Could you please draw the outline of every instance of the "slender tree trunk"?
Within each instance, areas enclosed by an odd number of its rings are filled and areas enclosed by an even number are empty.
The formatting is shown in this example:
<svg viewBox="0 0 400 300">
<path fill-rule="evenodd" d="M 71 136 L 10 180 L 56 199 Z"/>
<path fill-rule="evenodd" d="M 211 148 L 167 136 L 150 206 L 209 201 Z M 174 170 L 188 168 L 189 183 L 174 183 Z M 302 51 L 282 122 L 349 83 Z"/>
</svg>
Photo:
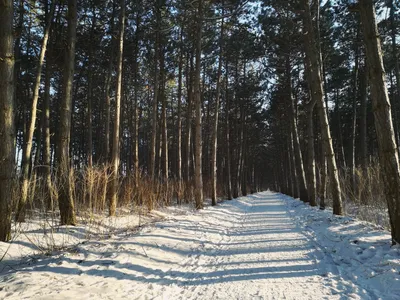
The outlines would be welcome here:
<svg viewBox="0 0 400 300">
<path fill-rule="evenodd" d="M 244 130 L 245 116 L 243 104 L 242 102 L 240 109 L 240 130 L 238 138 L 238 150 L 236 159 L 237 159 L 236 180 L 235 182 L 236 188 L 235 187 L 236 193 L 236 197 L 239 197 L 239 191 L 241 191 L 241 183 L 242 185 L 241 178 L 242 174 L 243 170 L 242 171 L 243 163 L 242 165 L 244 146 L 243 148 L 244 140 Z"/>
<path fill-rule="evenodd" d="M 367 141 L 367 78 L 368 74 L 365 67 L 364 68 L 361 75 L 360 90 L 360 101 L 361 99 L 360 109 L 360 164 L 364 171 L 366 170 L 368 160 L 367 157 L 367 148 L 368 150 Z"/>
<path fill-rule="evenodd" d="M 351 155 L 350 156 L 350 171 L 352 191 L 353 196 L 355 195 L 356 187 L 356 181 L 355 166 L 356 162 L 355 160 L 356 136 L 357 114 L 357 107 L 358 91 L 357 84 L 358 86 L 359 63 L 359 41 L 360 29 L 358 24 L 356 40 L 354 46 L 355 63 L 353 77 L 353 92 L 352 115 L 352 134 L 350 146 Z"/>
<path fill-rule="evenodd" d="M 336 150 L 338 166 L 343 170 L 347 168 L 345 156 L 343 139 L 342 130 L 342 121 L 340 105 L 339 100 L 339 90 L 335 88 L 335 111 L 334 109 L 336 119 L 337 133 L 337 140 L 336 138 L 337 144 Z"/>
<path fill-rule="evenodd" d="M 307 188 L 307 183 L 304 168 L 303 161 L 299 139 L 297 125 L 297 119 L 292 91 L 291 68 L 289 55 L 286 58 L 286 82 L 288 94 L 290 120 L 294 145 L 294 149 L 296 164 L 295 163 L 296 169 L 297 179 L 299 184 L 300 194 L 300 199 L 303 201 L 308 201 L 309 198 Z"/>
<path fill-rule="evenodd" d="M 134 119 L 133 140 L 134 144 L 133 151 L 133 167 L 135 187 L 138 188 L 140 176 L 139 163 L 139 97 L 138 99 L 139 91 L 139 61 L 138 57 L 139 53 L 139 42 L 141 30 L 141 12 L 138 10 L 136 18 L 136 33 L 134 49 L 134 60 L 135 64 L 134 73 L 134 82 L 135 86 L 134 97 Z"/>
<path fill-rule="evenodd" d="M 16 221 L 21 222 L 25 222 L 25 210 L 28 197 L 29 184 L 30 180 L 29 176 L 29 172 L 31 161 L 32 151 L 33 137 L 35 129 L 37 112 L 37 105 L 39 97 L 39 92 L 41 80 L 42 69 L 48 41 L 50 32 L 51 25 L 55 7 L 55 1 L 53 1 L 49 14 L 47 19 L 38 62 L 36 74 L 36 78 L 33 89 L 33 93 L 30 122 L 25 137 L 23 152 L 22 173 L 21 196 L 19 200 L 17 210 L 15 216 Z"/>
<path fill-rule="evenodd" d="M 43 146 L 43 159 L 44 171 L 45 189 L 46 201 L 47 209 L 52 210 L 54 209 L 53 204 L 53 194 L 51 176 L 51 150 L 50 127 L 50 107 L 51 71 L 51 60 L 48 55 L 46 61 L 45 82 L 44 101 L 43 105 L 44 109 L 43 114 L 43 127 L 42 129 L 44 137 Z"/>
<path fill-rule="evenodd" d="M 115 105 L 115 112 L 114 129 L 112 149 L 111 168 L 111 181 L 110 188 L 109 211 L 109 216 L 114 216 L 116 212 L 118 193 L 119 172 L 120 156 L 120 149 L 119 145 L 120 141 L 120 122 L 121 106 L 122 84 L 123 60 L 124 33 L 125 31 L 125 0 L 120 0 L 119 35 L 119 40 L 117 54 L 117 75 Z"/>
<path fill-rule="evenodd" d="M 292 136 L 291 135 L 291 131 L 289 127 L 289 133 L 287 133 L 286 142 L 287 146 L 287 150 L 286 152 L 287 156 L 286 158 L 288 165 L 288 179 L 290 187 L 290 191 L 289 195 L 294 198 L 295 198 L 295 193 L 296 193 L 295 189 L 294 175 L 294 165 L 292 165 L 291 153 L 290 148 L 291 140 Z"/>
<path fill-rule="evenodd" d="M 224 25 L 224 18 L 222 18 L 220 28 L 220 45 L 218 62 L 218 66 L 216 88 L 216 95 L 214 111 L 214 116 L 212 134 L 211 162 L 211 174 L 212 192 L 211 190 L 212 196 L 212 204 L 213 206 L 217 204 L 217 150 L 218 128 L 219 105 L 220 99 L 221 80 L 222 68 L 223 43 Z M 222 17 L 224 14 L 224 9 L 222 9 Z M 224 5 L 223 1 L 221 5 Z"/>
<path fill-rule="evenodd" d="M 225 139 L 226 145 L 226 189 L 227 197 L 228 201 L 233 199 L 232 195 L 231 174 L 231 162 L 230 135 L 230 124 L 229 115 L 230 109 L 229 86 L 228 60 L 226 60 L 225 65 L 226 74 L 225 101 L 225 127 L 226 135 Z"/>
<path fill-rule="evenodd" d="M 314 126 L 313 121 L 314 109 L 315 103 L 308 103 L 311 104 L 307 109 L 307 153 L 308 157 L 307 159 L 308 177 L 307 181 L 308 185 L 308 196 L 309 196 L 308 200 L 311 206 L 317 206 L 316 197 L 316 182 L 315 163 L 314 140 Z"/>
<path fill-rule="evenodd" d="M 297 199 L 298 197 L 299 199 L 300 192 L 296 168 L 296 160 L 294 151 L 294 147 L 293 136 L 292 128 L 290 125 L 289 132 L 289 147 L 290 157 L 292 169 L 292 178 L 294 189 L 293 194 L 293 198 Z"/>
<path fill-rule="evenodd" d="M 63 79 L 63 94 L 60 109 L 60 115 L 59 134 L 57 154 L 59 185 L 59 206 L 61 218 L 61 225 L 76 225 L 76 220 L 73 195 L 73 183 L 71 182 L 70 155 L 71 122 L 72 110 L 72 95 L 74 74 L 75 60 L 76 29 L 77 25 L 77 4 L 76 0 L 68 0 L 68 38 Z"/>
<path fill-rule="evenodd" d="M 319 57 L 320 55 L 315 44 L 316 39 L 315 38 L 311 15 L 309 4 L 309 0 L 303 0 L 303 5 L 304 11 L 303 15 L 304 19 L 304 26 L 303 30 L 305 41 L 306 56 L 310 63 L 310 74 L 309 78 L 312 98 L 316 101 L 317 109 L 321 125 L 321 131 L 326 159 L 329 167 L 330 181 L 332 189 L 333 205 L 333 213 L 337 215 L 343 215 L 343 208 L 342 204 L 341 191 L 335 157 L 327 114 L 325 104 L 323 93 L 323 88 L 321 74 L 321 68 L 319 62 Z"/>
<path fill-rule="evenodd" d="M 181 121 L 182 114 L 181 110 L 182 96 L 183 63 L 183 30 L 181 27 L 180 34 L 180 48 L 179 55 L 178 78 L 178 91 L 177 100 L 178 102 L 177 121 L 177 173 L 178 188 L 177 195 L 177 200 L 178 204 L 181 204 L 182 182 L 182 119 Z"/>
<path fill-rule="evenodd" d="M 93 15 L 91 20 L 92 24 L 90 35 L 90 42 L 88 58 L 88 70 L 87 99 L 86 122 L 86 145 L 87 167 L 88 177 L 87 196 L 87 200 L 89 204 L 90 210 L 93 206 L 92 204 L 93 190 L 93 174 L 91 174 L 93 166 L 93 134 L 92 117 L 93 111 L 92 113 L 93 83 L 93 57 L 94 53 L 93 48 L 94 38 L 96 26 L 96 15 L 95 8 L 93 8 Z"/>
<path fill-rule="evenodd" d="M 197 209 L 202 209 L 204 205 L 203 202 L 203 190 L 202 167 L 202 113 L 201 115 L 202 100 L 200 88 L 201 74 L 201 63 L 202 41 L 203 13 L 203 0 L 198 0 L 197 20 L 196 29 L 196 63 L 194 83 L 194 97 L 196 113 L 195 147 L 195 201 Z"/>
<path fill-rule="evenodd" d="M 400 69 L 398 57 L 397 52 L 397 48 L 396 37 L 397 33 L 395 15 L 398 11 L 396 13 L 396 8 L 394 2 L 396 0 L 390 0 L 389 4 L 390 8 L 390 29 L 392 52 L 392 57 L 394 65 L 394 72 L 396 80 L 396 96 L 393 103 L 394 118 L 394 123 L 396 126 L 397 131 L 399 131 L 399 121 L 397 117 L 397 113 L 398 104 L 400 100 Z M 396 139 L 397 143 L 397 147 L 399 147 L 399 132 L 397 132 Z"/>
<path fill-rule="evenodd" d="M 155 64 L 154 71 L 154 94 L 152 114 L 152 130 L 150 150 L 150 161 L 149 174 L 152 180 L 156 179 L 155 178 L 155 174 L 156 168 L 155 169 L 156 159 L 157 132 L 158 101 L 159 87 L 159 71 L 160 49 L 160 31 L 161 13 L 159 5 L 159 1 L 156 1 L 155 13 L 156 15 L 156 24 L 155 51 L 155 55 L 154 60 Z"/>
<path fill-rule="evenodd" d="M 162 103 L 161 118 L 161 137 L 162 141 L 161 152 L 161 167 L 160 165 L 162 181 L 163 179 L 167 185 L 169 175 L 168 164 L 168 143 L 167 120 L 167 98 L 165 92 L 165 86 L 166 82 L 165 73 L 165 52 L 163 49 L 160 61 L 161 79 L 160 94 Z"/>
<path fill-rule="evenodd" d="M 379 155 L 383 180 L 385 187 L 384 191 L 386 196 L 388 206 L 391 228 L 392 238 L 393 242 L 400 243 L 400 174 L 399 161 L 394 134 L 390 103 L 385 81 L 385 71 L 384 71 L 382 54 L 378 30 L 376 22 L 375 8 L 372 0 L 360 0 L 359 5 L 364 36 L 364 42 L 366 51 L 367 63 L 371 89 L 371 93 L 376 130 L 379 148 Z"/>
<path fill-rule="evenodd" d="M 186 182 L 188 183 L 191 178 L 190 170 L 191 160 L 190 154 L 191 155 L 191 143 L 192 121 L 192 111 L 193 99 L 192 101 L 193 95 L 193 55 L 188 53 L 188 59 L 190 62 L 190 67 L 188 60 L 187 72 L 187 99 L 186 126 L 187 127 L 185 148 L 186 152 L 185 167 Z M 188 199 L 185 200 L 188 201 Z M 190 55 L 190 59 L 189 58 Z"/>
<path fill-rule="evenodd" d="M 91 43 L 89 47 L 88 68 L 88 75 L 87 98 L 87 116 L 86 114 L 87 123 L 86 127 L 87 131 L 87 160 L 87 164 L 89 168 L 93 168 L 93 141 L 92 116 L 93 80 L 93 61 L 92 63 L 93 57 L 93 45 L 94 41 L 93 40 L 95 32 L 96 26 L 96 14 L 93 10 L 92 24 L 91 33 L 90 32 L 91 38 Z M 89 193 L 89 198 L 91 198 L 91 187 Z M 91 204 L 91 199 L 90 202 Z"/>
<path fill-rule="evenodd" d="M 321 155 L 321 169 L 320 171 L 321 181 L 319 189 L 320 207 L 320 209 L 324 210 L 325 208 L 326 191 L 327 181 L 327 170 L 326 157 L 323 155 Z M 322 148 L 322 153 L 323 151 L 323 146 Z"/>
<path fill-rule="evenodd" d="M 11 240 L 11 198 L 15 168 L 15 142 L 14 115 L 14 72 L 13 33 L 13 1 L 9 0 L 0 1 L 0 94 L 0 136 L 1 140 L 0 147 L 0 234 L 0 240 L 5 242 Z"/>
<path fill-rule="evenodd" d="M 110 142 L 110 132 L 111 114 L 110 109 L 111 111 L 111 98 L 110 93 L 111 87 L 111 83 L 113 68 L 113 61 L 112 57 L 115 51 L 114 32 L 114 26 L 115 28 L 114 21 L 115 13 L 116 1 L 113 1 L 113 7 L 110 22 L 111 42 L 109 64 L 105 82 L 105 132 L 103 149 L 102 162 L 109 162 Z"/>
</svg>

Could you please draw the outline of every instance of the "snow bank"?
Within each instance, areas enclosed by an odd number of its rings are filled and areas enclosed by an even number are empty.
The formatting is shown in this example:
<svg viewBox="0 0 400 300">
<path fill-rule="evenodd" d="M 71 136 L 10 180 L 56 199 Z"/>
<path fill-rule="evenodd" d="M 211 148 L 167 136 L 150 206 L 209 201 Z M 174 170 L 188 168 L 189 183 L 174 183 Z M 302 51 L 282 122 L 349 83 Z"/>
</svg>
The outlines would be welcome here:
<svg viewBox="0 0 400 300">
<path fill-rule="evenodd" d="M 8 268 L 13 268 L 17 265 L 33 258 L 38 255 L 50 255 L 60 251 L 65 250 L 90 240 L 105 240 L 119 234 L 123 234 L 127 235 L 135 233 L 142 227 L 171 217 L 175 215 L 186 214 L 194 210 L 190 205 L 185 206 L 160 208 L 147 213 L 146 209 L 140 210 L 130 211 L 120 208 L 116 217 L 110 217 L 98 214 L 78 216 L 78 226 L 60 226 L 58 216 L 44 215 L 39 213 L 35 213 L 33 218 L 28 219 L 26 223 L 14 223 L 12 230 L 12 239 L 11 243 L 0 242 L 0 273 Z"/>
<path fill-rule="evenodd" d="M 338 272 L 343 279 L 353 282 L 363 288 L 366 294 L 373 299 L 400 299 L 400 246 L 391 246 L 391 238 L 390 233 L 382 229 L 382 227 L 345 216 L 334 216 L 330 209 L 322 211 L 285 195 L 280 195 L 285 201 L 291 217 L 320 251 L 324 255 L 314 258 L 318 261 L 331 261 L 332 270 Z"/>
</svg>

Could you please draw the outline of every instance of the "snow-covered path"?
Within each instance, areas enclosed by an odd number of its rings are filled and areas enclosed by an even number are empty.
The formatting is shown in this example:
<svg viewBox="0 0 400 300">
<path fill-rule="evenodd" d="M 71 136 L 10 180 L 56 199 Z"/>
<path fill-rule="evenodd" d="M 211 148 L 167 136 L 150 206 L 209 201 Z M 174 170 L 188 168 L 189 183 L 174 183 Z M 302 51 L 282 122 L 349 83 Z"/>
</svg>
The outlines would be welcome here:
<svg viewBox="0 0 400 300">
<path fill-rule="evenodd" d="M 230 201 L 226 201 L 217 207 L 209 208 L 195 214 L 182 214 L 143 229 L 136 235 L 120 235 L 104 241 L 93 241 L 79 245 L 73 253 L 66 253 L 56 257 L 42 258 L 16 272 L 7 274 L 0 279 L 0 299 L 269 299 L 375 299 L 374 295 L 358 287 L 355 283 L 341 279 L 338 269 L 327 254 L 319 246 L 292 218 L 281 195 L 269 191 Z"/>
</svg>

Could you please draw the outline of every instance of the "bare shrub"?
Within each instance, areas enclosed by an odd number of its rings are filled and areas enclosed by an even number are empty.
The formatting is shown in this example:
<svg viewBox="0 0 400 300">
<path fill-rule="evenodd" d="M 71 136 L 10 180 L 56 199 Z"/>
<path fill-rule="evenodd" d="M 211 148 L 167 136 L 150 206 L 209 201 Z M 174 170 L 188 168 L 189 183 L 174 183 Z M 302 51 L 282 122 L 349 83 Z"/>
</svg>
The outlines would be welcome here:
<svg viewBox="0 0 400 300">
<path fill-rule="evenodd" d="M 350 215 L 356 217 L 361 220 L 367 221 L 383 227 L 387 229 L 390 229 L 386 202 L 384 192 L 384 185 L 382 181 L 381 172 L 378 162 L 373 162 L 365 168 L 356 168 L 355 171 L 354 186 L 352 182 L 349 170 L 341 170 L 339 177 L 341 185 L 344 210 L 346 215 Z M 328 181 L 327 186 L 327 191 L 326 206 L 332 206 L 331 197 L 330 186 Z"/>
</svg>

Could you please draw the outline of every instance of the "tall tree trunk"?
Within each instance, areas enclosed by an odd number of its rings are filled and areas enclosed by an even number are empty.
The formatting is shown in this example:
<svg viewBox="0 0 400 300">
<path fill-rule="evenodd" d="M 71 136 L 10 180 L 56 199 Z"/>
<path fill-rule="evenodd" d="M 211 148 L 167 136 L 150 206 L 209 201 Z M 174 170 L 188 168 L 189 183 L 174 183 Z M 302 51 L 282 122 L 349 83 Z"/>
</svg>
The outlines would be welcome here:
<svg viewBox="0 0 400 300">
<path fill-rule="evenodd" d="M 187 97 L 186 128 L 186 132 L 185 151 L 186 149 L 185 170 L 186 182 L 189 182 L 191 178 L 190 170 L 191 160 L 191 143 L 192 121 L 192 117 L 193 95 L 193 74 L 194 70 L 193 63 L 193 54 L 188 52 L 187 74 L 187 78 L 186 82 L 187 88 Z M 188 199 L 185 200 L 188 201 Z"/>
<path fill-rule="evenodd" d="M 337 146 L 335 150 L 336 151 L 338 166 L 343 170 L 347 168 L 346 163 L 344 149 L 343 137 L 342 132 L 342 122 L 340 105 L 339 96 L 339 90 L 335 88 L 335 104 L 334 113 L 335 115 L 337 132 L 336 145 Z"/>
<path fill-rule="evenodd" d="M 44 101 L 43 105 L 44 109 L 43 114 L 43 127 L 42 129 L 44 137 L 43 140 L 43 159 L 44 171 L 45 189 L 46 205 L 47 209 L 52 210 L 54 209 L 52 184 L 51 177 L 51 150 L 50 127 L 50 105 L 51 73 L 51 65 L 52 61 L 48 55 L 46 61 L 45 82 Z"/>
<path fill-rule="evenodd" d="M 120 0 L 119 34 L 119 40 L 117 54 L 117 80 L 116 85 L 115 108 L 115 115 L 113 136 L 111 166 L 111 181 L 110 188 L 109 211 L 109 216 L 114 216 L 116 212 L 118 193 L 119 174 L 120 154 L 120 125 L 121 103 L 122 88 L 123 58 L 124 35 L 125 29 L 125 0 Z"/>
<path fill-rule="evenodd" d="M 87 123 L 86 127 L 87 132 L 87 136 L 86 140 L 87 144 L 87 164 L 90 169 L 93 165 L 93 149 L 92 116 L 93 80 L 93 45 L 94 41 L 93 40 L 95 33 L 97 19 L 96 18 L 96 13 L 93 7 L 92 18 L 92 26 L 90 34 L 90 38 L 91 40 L 89 48 L 88 67 L 88 75 L 87 98 L 87 116 L 86 114 Z M 91 190 L 89 190 L 89 196 L 91 199 Z"/>
<path fill-rule="evenodd" d="M 218 63 L 217 77 L 216 88 L 216 94 L 214 112 L 214 116 L 212 134 L 212 140 L 211 145 L 212 143 L 211 154 L 211 177 L 212 189 L 211 193 L 212 203 L 213 206 L 217 204 L 217 150 L 218 128 L 219 105 L 220 99 L 221 81 L 222 67 L 223 45 L 224 24 L 224 20 L 223 16 L 221 21 L 220 30 L 220 45 Z M 222 16 L 224 15 L 224 9 L 222 9 Z M 224 5 L 223 1 L 221 5 Z"/>
<path fill-rule="evenodd" d="M 291 155 L 291 151 L 290 146 L 292 137 L 290 128 L 289 127 L 289 132 L 285 134 L 287 134 L 286 140 L 287 148 L 287 155 L 286 159 L 288 164 L 288 179 L 290 186 L 290 191 L 289 195 L 294 198 L 296 198 L 295 196 L 296 190 L 294 178 L 295 178 L 294 171 L 294 166 L 292 163 Z"/>
<path fill-rule="evenodd" d="M 0 94 L 0 137 L 1 141 L 0 146 L 0 234 L 0 241 L 9 241 L 11 238 L 11 199 L 13 180 L 15 169 L 15 148 L 14 111 L 14 72 L 13 33 L 13 1 L 9 0 L 0 1 Z"/>
<path fill-rule="evenodd" d="M 115 51 L 114 30 L 115 25 L 114 21 L 116 6 L 116 1 L 113 1 L 113 6 L 110 21 L 111 42 L 109 57 L 109 61 L 108 70 L 106 75 L 105 86 L 105 132 L 103 149 L 102 162 L 109 162 L 110 142 L 110 134 L 111 112 L 111 98 L 110 93 L 111 87 L 111 83 L 113 68 L 113 61 L 112 57 Z"/>
<path fill-rule="evenodd" d="M 341 192 L 338 173 L 334 151 L 333 149 L 329 123 L 323 94 L 323 88 L 321 74 L 321 68 L 319 62 L 320 55 L 315 44 L 316 39 L 315 38 L 310 9 L 308 0 L 302 0 L 304 9 L 303 18 L 304 25 L 303 32 L 305 39 L 305 47 L 307 60 L 309 60 L 310 66 L 310 76 L 307 77 L 310 82 L 311 94 L 316 103 L 321 125 L 321 131 L 326 159 L 329 169 L 331 188 L 332 186 L 333 213 L 337 215 L 343 215 L 343 210 Z"/>
<path fill-rule="evenodd" d="M 76 0 L 68 0 L 68 13 L 67 46 L 63 78 L 63 94 L 60 109 L 60 115 L 59 134 L 57 154 L 59 183 L 59 205 L 61 220 L 61 225 L 76 225 L 76 220 L 73 195 L 73 185 L 71 181 L 70 156 L 71 121 L 72 111 L 72 95 L 74 74 L 75 60 L 76 31 L 77 23 L 77 4 Z"/>
<path fill-rule="evenodd" d="M 292 178 L 294 189 L 293 194 L 293 198 L 297 199 L 298 197 L 299 199 L 300 192 L 297 174 L 296 165 L 296 160 L 294 151 L 294 147 L 293 136 L 292 128 L 290 125 L 289 132 L 289 147 L 290 157 L 292 169 Z"/>
<path fill-rule="evenodd" d="M 181 27 L 180 34 L 180 46 L 179 55 L 178 78 L 178 92 L 177 99 L 178 103 L 177 120 L 177 178 L 178 184 L 177 193 L 177 200 L 178 204 L 181 204 L 182 182 L 182 119 L 181 121 L 182 114 L 181 110 L 182 96 L 183 62 L 183 30 Z"/>
<path fill-rule="evenodd" d="M 42 70 L 44 60 L 53 16 L 55 7 L 55 1 L 53 1 L 46 23 L 44 34 L 40 51 L 39 59 L 36 72 L 36 78 L 33 89 L 33 93 L 30 122 L 25 137 L 23 152 L 22 171 L 21 197 L 19 200 L 17 210 L 15 216 L 16 221 L 21 222 L 25 222 L 25 211 L 26 205 L 28 198 L 29 183 L 30 181 L 29 174 L 31 162 L 32 152 L 33 137 L 35 129 L 37 112 L 37 105 L 39 97 L 39 92 L 41 80 Z"/>
<path fill-rule="evenodd" d="M 320 209 L 324 210 L 325 208 L 326 193 L 327 181 L 327 167 L 325 154 L 324 156 L 322 152 L 321 159 L 320 174 L 321 180 L 319 189 Z M 323 153 L 323 147 L 321 142 L 322 149 L 321 149 Z"/>
<path fill-rule="evenodd" d="M 134 97 L 134 119 L 133 140 L 134 144 L 133 151 L 133 167 L 135 187 L 138 188 L 139 181 L 140 177 L 139 162 L 139 97 L 138 99 L 139 91 L 139 58 L 138 60 L 139 52 L 139 42 L 141 30 L 141 11 L 138 11 L 136 18 L 136 32 L 134 50 L 134 61 L 135 65 L 134 70 L 134 82 L 135 86 Z"/>
<path fill-rule="evenodd" d="M 357 114 L 357 107 L 358 91 L 357 84 L 358 86 L 359 63 L 359 41 L 360 29 L 358 24 L 356 39 L 354 46 L 355 64 L 353 74 L 353 92 L 352 115 L 352 133 L 350 147 L 351 154 L 350 157 L 350 174 L 351 178 L 350 178 L 353 196 L 355 195 L 356 187 L 355 160 L 356 136 Z"/>
<path fill-rule="evenodd" d="M 160 49 L 160 31 L 161 13 L 159 5 L 159 1 L 156 1 L 156 5 L 155 9 L 156 19 L 155 53 L 154 62 L 154 94 L 152 112 L 152 130 L 150 150 L 150 159 L 149 174 L 152 180 L 156 179 L 155 178 L 156 164 L 156 158 L 157 136 L 157 118 L 158 114 L 159 82 L 159 71 Z"/>
<path fill-rule="evenodd" d="M 200 88 L 201 74 L 201 63 L 202 41 L 203 13 L 203 0 L 198 0 L 197 20 L 196 29 L 196 63 L 194 83 L 194 99 L 196 111 L 196 119 L 195 142 L 195 203 L 197 209 L 202 209 L 204 205 L 203 202 L 203 190 L 202 167 L 202 115 L 201 110 L 202 104 L 202 100 Z"/>
<path fill-rule="evenodd" d="M 307 183 L 304 168 L 303 161 L 299 139 L 298 132 L 297 123 L 297 119 L 295 107 L 294 100 L 292 93 L 292 83 L 291 72 L 290 57 L 287 55 L 285 64 L 286 68 L 286 84 L 288 93 L 287 98 L 288 96 L 289 107 L 290 123 L 294 145 L 294 149 L 296 164 L 295 164 L 298 183 L 299 183 L 300 197 L 301 201 L 308 201 L 309 198 L 307 188 Z"/>
<path fill-rule="evenodd" d="M 168 148 L 167 115 L 167 98 L 165 92 L 166 79 L 165 72 L 165 51 L 163 48 L 160 63 L 161 79 L 160 86 L 160 94 L 162 103 L 161 118 L 161 137 L 162 141 L 161 150 L 161 165 L 160 167 L 162 180 L 165 180 L 165 183 L 167 183 L 169 175 L 168 164 Z"/>
<path fill-rule="evenodd" d="M 88 70 L 87 99 L 86 122 L 86 151 L 88 172 L 92 172 L 93 162 L 93 135 L 92 116 L 93 80 L 93 57 L 94 53 L 93 48 L 96 25 L 96 14 L 95 9 L 93 6 L 91 25 L 90 38 L 90 42 L 88 58 Z M 87 200 L 89 204 L 90 210 L 92 207 L 93 181 L 92 174 L 88 176 L 87 196 Z"/>
<path fill-rule="evenodd" d="M 390 0 L 389 4 L 390 10 L 390 31 L 392 51 L 392 57 L 394 65 L 394 72 L 396 80 L 396 96 L 393 103 L 394 118 L 394 123 L 397 130 L 399 132 L 399 121 L 397 115 L 398 104 L 400 100 L 400 70 L 399 61 L 397 53 L 397 47 L 396 38 L 397 32 L 395 16 L 396 12 L 396 8 L 394 2 L 396 0 Z M 399 146 L 399 133 L 397 131 L 396 139 L 398 148 Z"/>
<path fill-rule="evenodd" d="M 236 179 L 235 183 L 236 187 L 235 189 L 237 194 L 236 193 L 236 197 L 239 197 L 239 193 L 241 190 L 242 183 L 241 178 L 243 170 L 242 168 L 243 166 L 242 162 L 243 158 L 244 146 L 244 131 L 245 117 L 244 106 L 242 102 L 240 109 L 240 129 L 238 137 L 238 150 L 236 159 L 237 159 Z"/>
<path fill-rule="evenodd" d="M 388 206 L 390 221 L 392 238 L 393 242 L 400 243 L 400 174 L 399 161 L 394 134 L 390 103 L 386 86 L 381 47 L 379 38 L 379 34 L 376 22 L 375 8 L 372 0 L 359 0 L 359 5 L 364 36 L 364 41 L 366 52 L 367 64 L 370 82 L 374 116 L 379 149 L 379 155 L 385 189 L 384 190 Z"/>
<path fill-rule="evenodd" d="M 227 197 L 228 201 L 233 199 L 232 195 L 231 174 L 231 162 L 230 135 L 230 127 L 229 114 L 230 110 L 229 87 L 229 80 L 228 65 L 228 61 L 226 60 L 225 64 L 226 76 L 225 81 L 226 79 L 225 96 L 225 127 L 226 135 L 225 139 L 226 145 L 226 189 Z"/>
<path fill-rule="evenodd" d="M 367 142 L 367 80 L 368 74 L 365 66 L 362 71 L 360 83 L 360 102 L 361 100 L 360 109 L 360 164 L 365 172 L 367 165 L 368 161 L 367 156 L 368 150 L 367 152 L 368 147 Z"/>
</svg>

